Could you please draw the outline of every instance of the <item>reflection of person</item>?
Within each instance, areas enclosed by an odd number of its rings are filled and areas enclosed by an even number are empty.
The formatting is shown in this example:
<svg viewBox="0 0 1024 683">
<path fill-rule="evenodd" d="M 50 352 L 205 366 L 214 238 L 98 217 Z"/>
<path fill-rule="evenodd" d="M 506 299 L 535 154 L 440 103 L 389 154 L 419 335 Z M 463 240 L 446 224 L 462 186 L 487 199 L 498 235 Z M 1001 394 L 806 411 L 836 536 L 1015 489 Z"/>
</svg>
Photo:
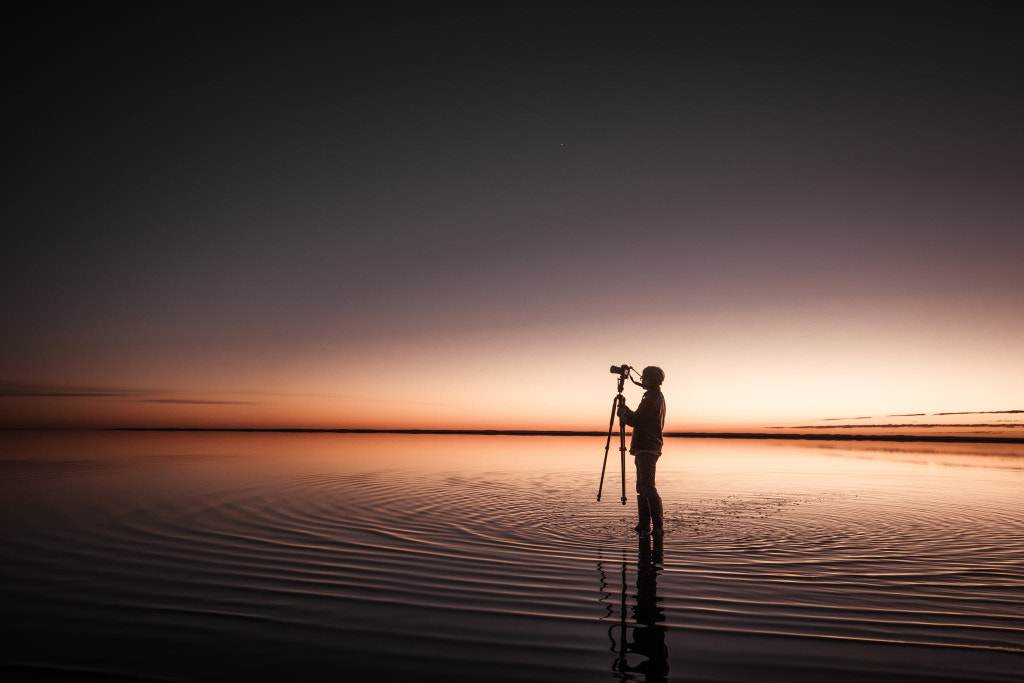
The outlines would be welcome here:
<svg viewBox="0 0 1024 683">
<path fill-rule="evenodd" d="M 626 644 L 626 649 L 647 658 L 632 669 L 643 674 L 647 683 L 666 681 L 669 667 L 666 639 L 665 613 L 657 593 L 657 580 L 663 558 L 663 551 L 661 539 L 655 536 L 652 549 L 651 538 L 648 534 L 640 537 L 637 568 L 636 603 L 633 612 L 635 624 L 633 631 L 633 641 Z"/>
<path fill-rule="evenodd" d="M 634 455 L 637 473 L 636 484 L 639 520 L 635 530 L 642 534 L 650 533 L 652 527 L 656 535 L 663 535 L 663 513 L 662 502 L 655 485 L 656 465 L 661 455 L 663 440 L 663 429 L 666 409 L 665 400 L 660 388 L 665 378 L 664 372 L 658 367 L 650 366 L 642 370 L 641 385 L 646 391 L 636 411 L 629 410 L 624 401 L 618 410 L 619 419 L 633 428 L 630 449 L 630 453 Z"/>
<path fill-rule="evenodd" d="M 612 668 L 622 680 L 643 680 L 649 683 L 663 683 L 668 680 L 669 666 L 666 638 L 667 629 L 665 610 L 658 595 L 657 583 L 663 561 L 663 547 L 661 537 L 646 534 L 640 536 L 636 572 L 636 590 L 634 603 L 630 609 L 633 619 L 627 620 L 627 565 L 624 558 L 622 566 L 621 622 L 609 629 L 613 651 L 619 648 Z M 614 632 L 617 625 L 620 630 L 617 645 Z M 608 604 L 608 617 L 614 613 L 614 607 Z M 602 592 L 606 589 L 602 571 Z"/>
</svg>

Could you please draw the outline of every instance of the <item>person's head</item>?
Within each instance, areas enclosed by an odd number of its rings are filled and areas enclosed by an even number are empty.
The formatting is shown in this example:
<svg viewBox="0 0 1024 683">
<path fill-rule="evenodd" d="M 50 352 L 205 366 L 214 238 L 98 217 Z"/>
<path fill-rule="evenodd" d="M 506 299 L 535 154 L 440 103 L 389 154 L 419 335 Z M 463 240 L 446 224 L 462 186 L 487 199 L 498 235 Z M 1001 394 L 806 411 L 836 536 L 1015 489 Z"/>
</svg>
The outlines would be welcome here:
<svg viewBox="0 0 1024 683">
<path fill-rule="evenodd" d="M 665 374 L 659 367 L 653 366 L 649 366 L 644 368 L 641 375 L 641 383 L 643 387 L 649 389 L 658 387 L 664 382 Z"/>
</svg>

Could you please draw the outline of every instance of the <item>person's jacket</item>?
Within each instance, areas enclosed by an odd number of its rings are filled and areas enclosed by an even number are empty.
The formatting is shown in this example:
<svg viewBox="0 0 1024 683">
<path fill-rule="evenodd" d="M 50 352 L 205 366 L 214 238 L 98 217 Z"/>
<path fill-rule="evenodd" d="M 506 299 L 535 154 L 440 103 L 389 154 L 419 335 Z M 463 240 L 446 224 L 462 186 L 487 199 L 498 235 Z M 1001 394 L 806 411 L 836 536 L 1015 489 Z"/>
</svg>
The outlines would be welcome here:
<svg viewBox="0 0 1024 683">
<path fill-rule="evenodd" d="M 636 411 L 626 408 L 623 412 L 622 420 L 633 429 L 630 448 L 630 453 L 634 454 L 640 451 L 648 451 L 661 452 L 663 444 L 663 431 L 666 409 L 664 396 L 660 389 L 655 388 L 646 391 Z"/>
</svg>

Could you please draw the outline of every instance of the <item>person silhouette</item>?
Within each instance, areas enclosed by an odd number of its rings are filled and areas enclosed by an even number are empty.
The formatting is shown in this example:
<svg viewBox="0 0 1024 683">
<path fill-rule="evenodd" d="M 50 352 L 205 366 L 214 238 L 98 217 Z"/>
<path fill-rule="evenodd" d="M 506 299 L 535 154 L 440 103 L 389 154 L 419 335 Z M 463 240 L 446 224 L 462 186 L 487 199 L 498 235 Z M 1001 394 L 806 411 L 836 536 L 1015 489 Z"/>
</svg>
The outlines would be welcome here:
<svg viewBox="0 0 1024 683">
<path fill-rule="evenodd" d="M 618 410 L 618 416 L 624 423 L 633 428 L 630 446 L 630 452 L 634 457 L 637 474 L 636 483 L 638 510 L 638 523 L 634 529 L 642 535 L 652 533 L 659 536 L 664 533 L 663 522 L 663 505 L 655 483 L 657 462 L 661 455 L 663 444 L 663 430 L 666 411 L 665 400 L 660 388 L 665 378 L 665 372 L 656 366 L 647 366 L 641 374 L 641 386 L 646 390 L 636 411 L 629 409 L 623 400 Z"/>
</svg>

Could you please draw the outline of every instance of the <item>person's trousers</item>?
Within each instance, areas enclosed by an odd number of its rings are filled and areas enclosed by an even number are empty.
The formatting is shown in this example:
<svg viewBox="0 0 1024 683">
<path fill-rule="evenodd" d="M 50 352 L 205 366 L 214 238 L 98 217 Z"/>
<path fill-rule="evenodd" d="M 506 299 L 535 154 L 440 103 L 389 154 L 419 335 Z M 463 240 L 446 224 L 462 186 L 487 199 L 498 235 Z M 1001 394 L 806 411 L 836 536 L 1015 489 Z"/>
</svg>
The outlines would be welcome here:
<svg viewBox="0 0 1024 683">
<path fill-rule="evenodd" d="M 636 481 L 636 487 L 638 504 L 639 526 L 645 528 L 651 524 L 656 530 L 663 527 L 663 511 L 661 499 L 656 487 L 656 465 L 661 453 L 641 452 L 634 456 L 637 474 Z"/>
</svg>

